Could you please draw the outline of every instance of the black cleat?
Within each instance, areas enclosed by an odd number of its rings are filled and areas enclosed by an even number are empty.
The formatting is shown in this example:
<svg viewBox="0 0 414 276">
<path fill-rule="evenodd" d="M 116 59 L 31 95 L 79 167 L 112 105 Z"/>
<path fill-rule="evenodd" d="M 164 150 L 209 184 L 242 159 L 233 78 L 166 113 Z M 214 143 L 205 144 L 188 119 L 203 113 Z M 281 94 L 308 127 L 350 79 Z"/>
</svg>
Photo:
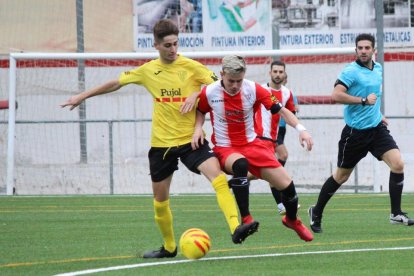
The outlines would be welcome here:
<svg viewBox="0 0 414 276">
<path fill-rule="evenodd" d="M 152 251 L 145 252 L 143 256 L 143 258 L 171 258 L 176 257 L 177 253 L 177 246 L 174 251 L 175 252 L 170 252 L 166 250 L 165 249 L 163 245 L 160 249 Z"/>
<path fill-rule="evenodd" d="M 322 216 L 316 216 L 314 213 L 314 207 L 316 206 L 311 206 L 308 211 L 309 215 L 310 222 L 310 226 L 313 232 L 316 233 L 321 233 L 323 232 L 321 226 L 321 222 Z"/>
<path fill-rule="evenodd" d="M 393 215 L 395 214 L 390 214 L 390 223 L 393 224 L 399 224 L 403 225 L 410 226 L 414 225 L 414 219 L 409 218 L 407 213 L 403 212 L 398 213 L 400 214 Z"/>
<path fill-rule="evenodd" d="M 247 224 L 241 224 L 237 227 L 232 235 L 232 239 L 233 243 L 237 244 L 241 244 L 246 238 L 256 232 L 257 232 L 259 226 L 259 222 L 255 221 L 252 222 Z"/>
</svg>

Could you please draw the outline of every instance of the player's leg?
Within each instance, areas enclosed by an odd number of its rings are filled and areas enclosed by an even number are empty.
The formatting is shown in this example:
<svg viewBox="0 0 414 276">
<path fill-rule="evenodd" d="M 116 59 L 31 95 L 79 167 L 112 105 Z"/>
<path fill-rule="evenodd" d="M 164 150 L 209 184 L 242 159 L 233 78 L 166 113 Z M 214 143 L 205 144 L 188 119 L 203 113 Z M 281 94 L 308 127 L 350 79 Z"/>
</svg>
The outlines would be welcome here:
<svg viewBox="0 0 414 276">
<path fill-rule="evenodd" d="M 366 130 L 362 131 L 351 128 L 346 124 L 342 131 L 340 139 L 338 143 L 338 153 L 337 168 L 333 175 L 328 178 L 323 185 L 319 194 L 316 205 L 310 207 L 308 211 L 310 220 L 311 229 L 316 233 L 321 233 L 322 231 L 321 223 L 324 209 L 329 201 L 343 183 L 347 181 L 353 170 L 360 160 L 366 156 L 373 136 Z"/>
<path fill-rule="evenodd" d="M 389 187 L 389 191 L 391 207 L 390 223 L 395 224 L 400 224 L 409 226 L 414 225 L 414 220 L 408 217 L 407 213 L 403 212 L 401 208 L 401 202 L 402 194 L 404 183 L 404 163 L 402 159 L 401 154 L 399 150 L 394 148 L 384 153 L 381 158 L 390 168 Z"/>
<path fill-rule="evenodd" d="M 255 221 L 250 222 L 241 224 L 239 222 L 238 215 L 235 198 L 231 193 L 229 188 L 229 184 L 225 175 L 220 169 L 220 166 L 217 158 L 214 157 L 209 159 L 204 162 L 198 167 L 201 172 L 210 180 L 215 190 L 218 203 L 225 217 L 230 229 L 232 236 L 232 241 L 237 244 L 241 243 L 249 236 L 258 230 L 259 223 Z"/>
<path fill-rule="evenodd" d="M 319 194 L 316 205 L 310 207 L 308 211 L 310 220 L 310 225 L 313 232 L 318 233 L 322 233 L 322 227 L 321 227 L 323 212 L 325 207 L 331 198 L 336 192 L 340 187 L 349 177 L 353 170 L 351 169 L 337 168 L 334 174 L 327 179 L 323 185 Z"/>
<path fill-rule="evenodd" d="M 282 166 L 285 166 L 288 156 L 288 152 L 286 147 L 284 143 L 284 140 L 286 132 L 286 127 L 280 126 L 279 126 L 277 138 L 276 143 L 275 153 L 277 158 L 279 162 Z M 283 205 L 280 192 L 276 189 L 272 187 L 271 186 L 271 191 L 274 198 L 277 204 L 279 214 L 284 215 L 286 214 L 285 206 Z"/>
<path fill-rule="evenodd" d="M 218 204 L 225 217 L 230 229 L 230 232 L 233 233 L 239 224 L 238 213 L 235 200 L 230 190 L 226 175 L 221 171 L 220 166 L 218 161 L 216 157 L 211 157 L 203 162 L 198 166 L 198 170 L 211 182 L 216 194 Z"/>
<path fill-rule="evenodd" d="M 390 198 L 391 204 L 391 214 L 397 214 L 401 212 L 401 197 L 403 189 L 404 179 L 404 164 L 401 157 L 400 151 L 397 149 L 392 149 L 383 154 L 382 159 L 390 168 L 389 189 Z"/>
<path fill-rule="evenodd" d="M 151 251 L 145 252 L 143 256 L 145 258 L 164 258 L 175 257 L 177 254 L 177 247 L 174 235 L 173 224 L 173 215 L 170 207 L 169 192 L 171 182 L 174 171 L 178 169 L 178 162 L 177 158 L 171 155 L 164 156 L 168 149 L 160 148 L 151 148 L 149 152 L 150 171 L 151 175 L 154 200 L 153 199 L 154 213 L 154 218 L 163 239 L 163 244 L 160 249 Z"/>
<path fill-rule="evenodd" d="M 219 161 L 211 150 L 208 144 L 208 141 L 205 140 L 203 145 L 196 150 L 192 150 L 190 144 L 184 146 L 180 153 L 181 160 L 187 168 L 196 173 L 203 173 L 211 183 L 216 192 L 217 201 L 220 208 L 223 213 L 228 224 L 232 235 L 232 241 L 235 243 L 241 243 L 250 235 L 257 231 L 258 223 L 252 223 L 245 225 L 241 225 L 239 222 L 236 202 L 229 188 L 229 184 L 227 181 L 226 175 L 221 171 Z"/>
<path fill-rule="evenodd" d="M 291 192 L 296 189 L 294 189 L 294 185 L 292 180 L 283 166 L 276 168 L 261 168 L 261 175 L 262 179 L 268 181 L 271 187 L 279 192 L 281 197 L 281 200 L 284 205 L 286 209 L 286 214 L 289 218 L 294 219 L 296 218 L 297 210 L 297 204 L 298 200 L 295 192 Z M 293 186 L 293 189 L 289 188 L 289 186 Z"/>
<path fill-rule="evenodd" d="M 232 188 L 242 219 L 242 223 L 252 223 L 254 220 L 250 213 L 249 206 L 249 182 L 247 178 L 248 174 L 248 160 L 242 155 L 238 153 L 233 153 L 226 158 L 225 163 L 225 170 L 232 174 L 233 178 L 229 182 L 231 188 Z"/>
<path fill-rule="evenodd" d="M 279 215 L 285 215 L 286 211 L 285 207 L 282 202 L 281 196 L 280 192 L 275 188 L 271 187 L 270 186 L 272 194 L 275 201 L 277 205 Z"/>
<path fill-rule="evenodd" d="M 276 168 L 261 168 L 261 177 L 265 180 L 269 182 L 272 186 L 280 191 L 283 203 L 286 209 L 286 215 L 282 219 L 283 224 L 287 227 L 293 229 L 298 235 L 301 239 L 308 242 L 313 240 L 313 236 L 311 232 L 305 227 L 301 221 L 297 216 L 298 198 L 296 191 L 295 186 L 291 178 L 283 166 Z"/>
<path fill-rule="evenodd" d="M 278 133 L 277 145 L 275 150 L 276 156 L 279 162 L 282 166 L 284 166 L 287 160 L 287 151 L 286 147 L 283 142 L 284 138 L 284 134 L 282 140 L 280 132 Z M 277 204 L 279 214 L 284 215 L 286 212 L 285 206 L 282 202 L 281 196 L 280 192 L 276 189 L 272 187 L 271 186 L 271 191 L 274 198 Z M 279 132 L 281 129 L 282 128 L 279 128 Z"/>
<path fill-rule="evenodd" d="M 284 143 L 284 141 L 286 133 L 286 127 L 279 126 L 277 139 L 276 140 L 276 146 L 277 144 L 275 151 L 278 161 L 284 166 L 288 158 L 288 152 L 287 148 Z"/>
<path fill-rule="evenodd" d="M 281 145 L 278 144 L 276 148 L 276 154 L 278 161 L 283 165 L 281 166 L 285 166 L 286 163 L 288 158 L 288 152 L 286 147 L 285 144 L 281 144 Z"/>
</svg>

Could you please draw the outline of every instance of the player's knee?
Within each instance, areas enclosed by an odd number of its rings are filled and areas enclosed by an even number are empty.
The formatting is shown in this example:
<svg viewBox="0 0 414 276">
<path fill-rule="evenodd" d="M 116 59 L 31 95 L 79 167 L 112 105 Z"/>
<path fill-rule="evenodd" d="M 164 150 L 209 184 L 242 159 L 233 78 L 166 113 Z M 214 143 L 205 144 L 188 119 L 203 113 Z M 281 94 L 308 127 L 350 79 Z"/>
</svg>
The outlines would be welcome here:
<svg viewBox="0 0 414 276">
<path fill-rule="evenodd" d="M 340 185 L 344 183 L 349 179 L 349 175 L 338 175 L 340 176 L 336 176 L 335 175 L 334 180 Z"/>
<path fill-rule="evenodd" d="M 339 169 L 333 174 L 333 179 L 340 185 L 341 185 L 346 182 L 349 178 L 353 170 L 347 170 L 343 171 Z"/>
<path fill-rule="evenodd" d="M 232 168 L 234 177 L 247 177 L 248 171 L 248 162 L 246 158 L 240 158 L 233 163 Z"/>
<path fill-rule="evenodd" d="M 282 153 L 278 154 L 278 159 L 285 161 L 287 161 L 288 157 L 288 153 L 286 152 L 280 152 Z"/>
<path fill-rule="evenodd" d="M 393 162 L 391 165 L 391 171 L 396 173 L 400 173 L 404 172 L 404 163 L 402 159 L 400 158 L 397 162 Z"/>
</svg>

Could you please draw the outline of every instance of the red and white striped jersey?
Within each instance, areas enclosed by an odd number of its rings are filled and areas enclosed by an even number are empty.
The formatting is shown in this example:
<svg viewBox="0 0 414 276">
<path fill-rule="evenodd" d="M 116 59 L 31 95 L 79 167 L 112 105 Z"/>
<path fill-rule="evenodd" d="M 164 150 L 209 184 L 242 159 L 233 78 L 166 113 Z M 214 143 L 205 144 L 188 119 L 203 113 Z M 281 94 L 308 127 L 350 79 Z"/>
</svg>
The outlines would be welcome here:
<svg viewBox="0 0 414 276">
<path fill-rule="evenodd" d="M 255 116 L 255 129 L 258 136 L 265 137 L 276 141 L 277 137 L 280 118 L 280 114 L 273 114 L 269 111 L 262 105 L 256 109 Z M 262 84 L 271 94 L 277 98 L 280 103 L 286 108 L 294 113 L 296 110 L 293 95 L 291 91 L 286 87 L 282 85 L 280 90 L 276 90 L 272 88 L 267 84 Z"/>
<path fill-rule="evenodd" d="M 278 103 L 277 99 L 271 96 L 268 90 L 259 84 L 249 80 L 244 79 L 240 91 L 234 95 L 230 95 L 223 87 L 221 81 L 217 81 L 203 88 L 199 98 L 198 109 L 203 113 L 210 112 L 210 117 L 213 128 L 213 133 L 211 139 L 212 143 L 217 146 L 227 147 L 236 146 L 242 146 L 254 140 L 257 136 L 254 127 L 254 109 L 262 105 L 269 110 L 273 104 Z"/>
</svg>

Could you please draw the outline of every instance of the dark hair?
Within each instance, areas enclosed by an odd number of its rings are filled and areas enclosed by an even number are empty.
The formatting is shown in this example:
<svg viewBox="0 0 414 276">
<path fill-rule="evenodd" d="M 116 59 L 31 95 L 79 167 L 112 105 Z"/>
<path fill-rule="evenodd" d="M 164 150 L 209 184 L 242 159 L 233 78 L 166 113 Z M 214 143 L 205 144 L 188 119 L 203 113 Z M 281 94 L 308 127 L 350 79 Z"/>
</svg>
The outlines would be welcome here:
<svg viewBox="0 0 414 276">
<path fill-rule="evenodd" d="M 372 47 L 375 48 L 375 37 L 372 35 L 367 33 L 364 33 L 360 34 L 356 37 L 355 42 L 355 46 L 357 47 L 358 42 L 362 40 L 367 40 L 371 42 L 372 43 Z"/>
<path fill-rule="evenodd" d="M 272 67 L 276 65 L 279 66 L 283 66 L 284 70 L 286 68 L 286 64 L 284 62 L 277 60 L 275 61 L 273 61 L 270 66 L 270 69 L 272 69 Z"/>
<path fill-rule="evenodd" d="M 179 30 L 176 24 L 172 20 L 168 19 L 161 19 L 154 25 L 153 32 L 154 38 L 156 42 L 163 40 L 163 38 L 169 35 L 177 35 L 178 37 L 179 31 Z"/>
</svg>

